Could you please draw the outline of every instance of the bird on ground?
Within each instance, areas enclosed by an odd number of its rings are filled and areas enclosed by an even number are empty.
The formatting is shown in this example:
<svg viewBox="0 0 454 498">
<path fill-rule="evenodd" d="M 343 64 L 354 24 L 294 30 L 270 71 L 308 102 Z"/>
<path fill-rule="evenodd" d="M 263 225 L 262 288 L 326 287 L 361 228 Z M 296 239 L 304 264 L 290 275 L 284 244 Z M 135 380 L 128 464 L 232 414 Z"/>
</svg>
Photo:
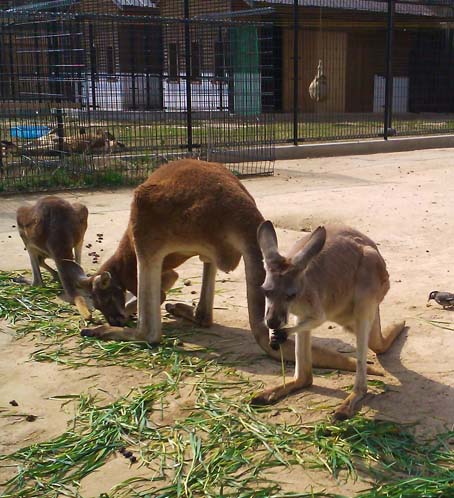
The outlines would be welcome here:
<svg viewBox="0 0 454 498">
<path fill-rule="evenodd" d="M 454 293 L 446 292 L 432 291 L 429 295 L 428 301 L 432 300 L 433 299 L 434 300 L 443 307 L 443 309 L 450 307 L 454 307 Z"/>
</svg>

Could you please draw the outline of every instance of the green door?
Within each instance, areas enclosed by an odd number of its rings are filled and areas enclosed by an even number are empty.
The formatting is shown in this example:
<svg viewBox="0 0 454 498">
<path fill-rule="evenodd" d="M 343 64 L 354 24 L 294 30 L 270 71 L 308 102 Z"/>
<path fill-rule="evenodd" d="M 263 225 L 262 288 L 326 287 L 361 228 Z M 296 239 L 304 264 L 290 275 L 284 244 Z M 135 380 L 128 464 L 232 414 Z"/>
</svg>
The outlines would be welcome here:
<svg viewBox="0 0 454 498">
<path fill-rule="evenodd" d="M 259 67 L 259 53 L 258 32 L 256 27 L 246 26 L 232 28 L 232 59 L 233 79 L 234 113 L 248 116 L 261 114 L 261 81 Z"/>
</svg>

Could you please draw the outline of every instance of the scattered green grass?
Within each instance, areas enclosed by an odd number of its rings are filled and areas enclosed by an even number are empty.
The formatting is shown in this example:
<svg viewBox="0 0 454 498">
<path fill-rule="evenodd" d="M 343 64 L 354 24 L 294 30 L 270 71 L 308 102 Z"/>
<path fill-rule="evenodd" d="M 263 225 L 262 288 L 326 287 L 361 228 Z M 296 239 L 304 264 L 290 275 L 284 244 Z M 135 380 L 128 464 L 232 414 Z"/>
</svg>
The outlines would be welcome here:
<svg viewBox="0 0 454 498">
<path fill-rule="evenodd" d="M 245 377 L 232 367 L 217 361 L 208 349 L 181 344 L 180 336 L 169 330 L 161 346 L 153 348 L 143 343 L 114 343 L 81 338 L 79 332 L 81 320 L 72 307 L 57 299 L 58 286 L 50 283 L 39 289 L 12 283 L 14 273 L 0 272 L 0 318 L 9 321 L 19 338 L 33 340 L 37 347 L 31 358 L 36 361 L 51 361 L 70 367 L 115 365 L 127 368 L 153 370 L 154 383 L 136 388 L 116 401 L 107 403 L 86 394 L 57 397 L 63 402 L 73 401 L 77 406 L 76 415 L 66 431 L 56 438 L 25 447 L 11 454 L 0 456 L 0 465 L 16 467 L 17 473 L 4 484 L 4 498 L 54 498 L 58 496 L 80 497 L 79 490 L 80 481 L 108 462 L 121 447 L 131 448 L 150 475 L 138 477 L 131 468 L 131 478 L 115 486 L 102 498 L 240 497 L 244 498 L 315 497 L 336 498 L 334 494 L 319 492 L 284 492 L 275 471 L 302 466 L 322 470 L 337 477 L 366 478 L 371 488 L 359 494 L 357 498 L 425 498 L 453 496 L 454 470 L 454 431 L 447 432 L 430 441 L 419 440 L 414 436 L 413 427 L 357 416 L 350 420 L 336 424 L 326 421 L 305 425 L 290 405 L 278 408 L 291 423 L 281 421 L 271 408 L 254 409 L 249 402 L 260 386 Z M 173 421 L 166 418 L 168 402 L 185 395 L 187 403 Z M 383 390 L 387 386 L 377 382 L 373 387 Z"/>
<path fill-rule="evenodd" d="M 358 495 L 357 498 L 450 498 L 454 496 L 454 474 L 452 474 L 441 477 L 414 477 L 389 484 L 385 484 L 372 489 Z"/>
</svg>

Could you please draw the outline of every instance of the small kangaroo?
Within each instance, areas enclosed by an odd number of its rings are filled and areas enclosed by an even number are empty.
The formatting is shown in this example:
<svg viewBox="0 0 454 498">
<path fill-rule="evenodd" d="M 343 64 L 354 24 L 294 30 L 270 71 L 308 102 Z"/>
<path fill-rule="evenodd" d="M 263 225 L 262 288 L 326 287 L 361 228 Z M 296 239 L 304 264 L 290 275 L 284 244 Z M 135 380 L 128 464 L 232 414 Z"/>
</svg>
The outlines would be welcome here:
<svg viewBox="0 0 454 498">
<path fill-rule="evenodd" d="M 318 228 L 311 234 L 295 243 L 285 257 L 279 253 L 276 233 L 271 221 L 264 221 L 258 229 L 258 241 L 265 260 L 266 277 L 263 285 L 266 301 L 265 321 L 270 329 L 270 343 L 284 343 L 289 334 L 295 334 L 295 369 L 294 380 L 284 385 L 265 390 L 253 400 L 253 404 L 270 404 L 296 390 L 312 385 L 311 331 L 328 320 L 337 323 L 357 336 L 357 368 L 353 391 L 335 411 L 334 417 L 339 420 L 353 416 L 360 401 L 367 393 L 367 351 L 369 346 L 376 354 L 385 353 L 406 325 L 404 321 L 394 324 L 383 334 L 381 330 L 379 306 L 390 287 L 386 264 L 373 241 L 355 229 L 340 225 L 328 225 Z M 288 322 L 289 314 L 296 316 L 296 325 L 290 328 L 283 328 Z"/>
<path fill-rule="evenodd" d="M 86 300 L 75 287 L 72 275 L 66 271 L 66 260 L 75 260 L 80 265 L 84 234 L 87 228 L 88 209 L 83 205 L 78 203 L 72 204 L 56 196 L 48 196 L 41 199 L 32 206 L 20 206 L 17 211 L 17 224 L 19 233 L 29 254 L 32 269 L 33 279 L 31 283 L 23 277 L 17 278 L 18 282 L 39 286 L 43 285 L 40 267 L 47 269 L 51 274 L 54 280 L 60 279 L 69 301 L 75 304 L 82 316 L 88 320 L 91 316 Z M 48 257 L 54 260 L 58 271 L 54 271 L 45 261 Z"/>
<path fill-rule="evenodd" d="M 75 262 L 69 262 L 74 280 L 91 294 L 95 307 L 101 310 L 112 326 L 102 326 L 83 330 L 82 335 L 114 340 L 137 340 L 157 344 L 161 338 L 161 320 L 160 305 L 178 276 L 174 269 L 193 256 L 199 256 L 203 263 L 203 274 L 201 296 L 194 315 L 192 307 L 183 304 L 167 305 L 167 310 L 173 314 L 190 320 L 202 326 L 210 326 L 213 321 L 213 304 L 217 269 L 227 272 L 234 270 L 243 256 L 245 266 L 249 320 L 251 329 L 257 342 L 263 350 L 276 359 L 281 355 L 270 347 L 267 328 L 264 322 L 265 300 L 260 287 L 265 277 L 262 256 L 257 240 L 257 230 L 263 219 L 252 197 L 240 181 L 221 164 L 188 159 L 184 159 L 163 165 L 135 190 L 128 227 L 114 255 L 103 264 L 97 275 L 88 278 Z M 355 370 L 355 360 L 339 353 L 314 346 L 314 364 L 320 367 Z M 135 304 L 130 303 L 125 307 L 125 290 L 138 297 L 138 328 L 122 328 Z M 294 347 L 292 341 L 287 341 L 282 347 L 285 360 L 294 361 Z"/>
</svg>

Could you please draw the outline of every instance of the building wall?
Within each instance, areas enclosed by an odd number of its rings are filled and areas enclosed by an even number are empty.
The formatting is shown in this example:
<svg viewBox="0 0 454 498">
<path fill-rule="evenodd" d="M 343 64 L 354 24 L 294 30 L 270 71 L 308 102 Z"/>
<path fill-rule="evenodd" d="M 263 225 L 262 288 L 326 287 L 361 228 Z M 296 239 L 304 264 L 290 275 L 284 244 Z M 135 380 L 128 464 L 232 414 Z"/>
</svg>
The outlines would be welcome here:
<svg viewBox="0 0 454 498">
<path fill-rule="evenodd" d="M 347 84 L 346 111 L 351 112 L 373 112 L 374 92 L 376 77 L 385 77 L 385 64 L 386 34 L 384 30 L 373 33 L 348 33 Z M 394 33 L 393 72 L 394 77 L 400 79 L 409 77 L 409 69 L 410 53 L 414 45 L 415 37 L 414 32 L 401 30 Z"/>
<path fill-rule="evenodd" d="M 299 111 L 304 112 L 344 112 L 346 100 L 347 42 L 347 33 L 334 31 L 320 33 L 314 30 L 307 30 L 299 33 L 298 41 L 299 51 L 298 58 L 299 64 L 298 91 Z M 294 62 L 293 49 L 294 38 L 292 30 L 286 28 L 283 32 L 283 59 L 282 63 L 283 85 L 283 112 L 291 112 L 293 108 L 293 66 Z M 324 73 L 327 77 L 328 85 L 328 99 L 324 102 L 316 103 L 310 99 L 308 87 L 316 74 L 319 59 L 323 61 Z"/>
</svg>

